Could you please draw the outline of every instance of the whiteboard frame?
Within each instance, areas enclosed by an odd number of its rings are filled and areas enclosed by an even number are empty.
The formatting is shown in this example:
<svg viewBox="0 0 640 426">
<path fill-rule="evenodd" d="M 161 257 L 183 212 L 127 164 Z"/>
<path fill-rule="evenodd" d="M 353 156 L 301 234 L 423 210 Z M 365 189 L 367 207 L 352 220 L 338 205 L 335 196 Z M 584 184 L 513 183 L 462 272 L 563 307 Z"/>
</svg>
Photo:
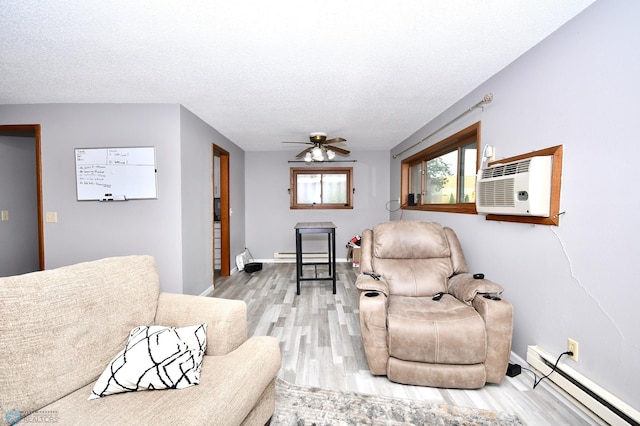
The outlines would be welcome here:
<svg viewBox="0 0 640 426">
<path fill-rule="evenodd" d="M 111 146 L 109 147 L 87 147 L 74 149 L 74 156 L 76 183 L 76 201 L 118 201 L 154 199 L 158 199 L 157 181 L 156 146 Z M 110 149 L 121 153 L 128 153 L 124 157 L 144 151 L 145 164 L 120 164 L 117 154 L 114 158 L 109 158 Z M 137 180 L 132 187 L 128 186 L 129 182 L 124 179 L 132 176 L 146 180 L 141 185 L 136 186 Z M 79 162 L 81 154 L 95 157 Z M 148 150 L 152 150 L 153 158 L 152 165 L 149 160 L 150 156 Z M 103 177 L 108 173 L 113 179 Z M 99 190 L 94 189 L 93 186 L 99 186 Z M 102 183 L 94 184 L 97 180 Z M 96 154 L 101 156 L 95 159 Z M 85 183 L 88 179 L 91 183 Z"/>
</svg>

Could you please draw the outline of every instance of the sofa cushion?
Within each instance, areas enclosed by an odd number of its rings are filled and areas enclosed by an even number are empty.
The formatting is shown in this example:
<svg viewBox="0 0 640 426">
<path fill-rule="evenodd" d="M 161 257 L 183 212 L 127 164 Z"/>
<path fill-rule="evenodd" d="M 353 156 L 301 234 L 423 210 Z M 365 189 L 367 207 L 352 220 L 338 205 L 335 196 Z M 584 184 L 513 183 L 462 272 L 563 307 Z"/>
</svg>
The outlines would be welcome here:
<svg viewBox="0 0 640 426">
<path fill-rule="evenodd" d="M 124 349 L 114 357 L 95 384 L 89 399 L 94 399 L 118 393 L 142 390 L 175 389 L 182 389 L 199 383 L 203 356 L 206 349 L 206 331 L 207 323 L 180 328 L 159 326 L 141 326 L 131 330 L 128 341 Z"/>
<path fill-rule="evenodd" d="M 280 352 L 277 339 L 269 336 L 257 336 L 249 339 L 237 349 L 224 356 L 205 356 L 203 360 L 200 384 L 177 391 L 169 390 L 161 390 L 153 392 L 135 392 L 123 393 L 88 401 L 87 396 L 91 391 L 92 384 L 87 385 L 42 409 L 57 413 L 59 424 L 103 426 L 120 425 L 134 426 L 161 425 L 181 425 L 198 426 L 221 425 L 240 425 L 255 406 L 278 373 L 281 363 Z M 28 416 L 24 423 L 29 424 Z"/>
<path fill-rule="evenodd" d="M 486 345 L 487 340 L 484 321 L 474 308 L 461 302 L 449 294 L 445 294 L 438 302 L 428 297 L 417 298 L 413 297 L 393 296 L 389 297 L 388 318 L 388 335 L 389 355 L 402 360 L 440 364 L 460 364 L 464 365 L 482 363 L 486 358 Z"/>
<path fill-rule="evenodd" d="M 155 316 L 159 291 L 159 280 L 152 256 L 128 256 L 105 259 L 17 276 L 0 278 L 0 391 L 3 408 L 29 412 L 36 410 L 96 380 L 114 355 L 123 347 L 130 329 L 142 324 L 152 324 Z"/>
</svg>

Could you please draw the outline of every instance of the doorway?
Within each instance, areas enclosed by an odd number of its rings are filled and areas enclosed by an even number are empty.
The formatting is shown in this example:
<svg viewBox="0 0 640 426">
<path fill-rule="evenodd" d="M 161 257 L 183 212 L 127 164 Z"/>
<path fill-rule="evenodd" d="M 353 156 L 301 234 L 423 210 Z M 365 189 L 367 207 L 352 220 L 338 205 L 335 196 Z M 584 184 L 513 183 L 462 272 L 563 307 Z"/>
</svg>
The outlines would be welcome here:
<svg viewBox="0 0 640 426">
<path fill-rule="evenodd" d="M 35 164 L 35 168 L 26 171 L 30 182 L 34 181 L 36 185 L 25 187 L 25 194 L 19 199 L 26 199 L 26 206 L 31 205 L 35 206 L 35 212 L 24 212 L 28 216 L 32 213 L 35 220 L 22 225 L 22 233 L 35 235 L 33 242 L 33 246 L 25 250 L 37 252 L 36 258 L 31 266 L 23 266 L 29 270 L 19 271 L 22 273 L 45 269 L 43 208 L 42 193 L 41 133 L 39 124 L 32 125 L 0 125 L 0 140 L 4 137 L 11 138 L 11 143 L 32 144 L 33 152 L 29 147 L 25 148 L 30 152 L 26 154 L 32 157 L 33 162 L 29 161 L 29 164 Z M 2 213 L 2 220 L 12 225 L 18 218 L 12 220 L 12 205 L 0 206 Z M 10 176 L 1 179 L 9 179 L 11 185 L 21 184 Z M 9 195 L 4 200 L 10 199 L 9 205 L 20 201 Z M 14 215 L 18 215 L 19 211 L 14 210 Z M 11 161 L 15 159 L 5 159 L 5 161 Z M 33 207 L 25 207 L 29 209 Z"/>
<path fill-rule="evenodd" d="M 213 171 L 212 175 L 213 199 L 213 233 L 212 237 L 213 255 L 213 263 L 214 267 L 213 274 L 215 287 L 215 276 L 222 277 L 230 276 L 230 231 L 229 186 L 229 152 L 212 143 L 212 167 Z"/>
</svg>

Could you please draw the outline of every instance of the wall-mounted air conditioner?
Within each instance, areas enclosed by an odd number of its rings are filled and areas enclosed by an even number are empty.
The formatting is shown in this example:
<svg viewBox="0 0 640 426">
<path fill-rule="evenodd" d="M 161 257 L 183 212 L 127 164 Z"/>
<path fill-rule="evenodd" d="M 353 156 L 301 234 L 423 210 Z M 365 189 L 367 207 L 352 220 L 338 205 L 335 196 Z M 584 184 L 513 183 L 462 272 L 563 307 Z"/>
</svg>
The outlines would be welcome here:
<svg viewBox="0 0 640 426">
<path fill-rule="evenodd" d="M 552 161 L 554 156 L 536 156 L 517 161 L 502 164 L 498 164 L 482 169 L 478 173 L 476 187 L 476 208 L 479 213 L 491 214 L 550 217 Z"/>
</svg>

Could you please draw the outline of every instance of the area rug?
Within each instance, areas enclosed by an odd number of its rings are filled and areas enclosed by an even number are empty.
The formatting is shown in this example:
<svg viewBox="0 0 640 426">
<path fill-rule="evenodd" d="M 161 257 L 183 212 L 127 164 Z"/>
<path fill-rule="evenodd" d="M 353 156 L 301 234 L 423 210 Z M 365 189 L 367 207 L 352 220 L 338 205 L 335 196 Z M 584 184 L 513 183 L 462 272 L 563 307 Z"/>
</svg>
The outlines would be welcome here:
<svg viewBox="0 0 640 426">
<path fill-rule="evenodd" d="M 350 392 L 295 385 L 278 378 L 276 386 L 276 407 L 270 426 L 293 425 L 297 426 L 372 425 L 436 425 L 440 426 L 493 425 L 525 425 L 517 415 L 486 410 L 453 406 L 434 401 L 427 401 L 400 399 Z"/>
</svg>

